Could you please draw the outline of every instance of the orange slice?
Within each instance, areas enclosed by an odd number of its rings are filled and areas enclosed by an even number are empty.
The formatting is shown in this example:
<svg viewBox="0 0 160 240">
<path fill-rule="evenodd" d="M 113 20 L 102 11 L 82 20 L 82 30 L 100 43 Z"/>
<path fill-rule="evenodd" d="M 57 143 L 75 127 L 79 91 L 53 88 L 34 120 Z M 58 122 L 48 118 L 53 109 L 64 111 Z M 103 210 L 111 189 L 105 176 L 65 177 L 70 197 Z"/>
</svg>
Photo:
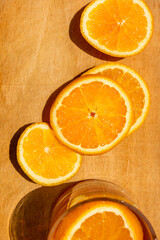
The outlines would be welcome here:
<svg viewBox="0 0 160 240">
<path fill-rule="evenodd" d="M 100 74 L 104 76 L 108 77 L 119 83 L 124 89 L 126 91 L 132 102 L 133 110 L 133 115 L 134 117 L 131 129 L 130 128 L 129 134 L 133 132 L 140 127 L 146 118 L 147 115 L 149 110 L 150 102 L 150 94 L 147 85 L 140 75 L 137 73 L 132 69 L 127 66 L 117 63 L 109 63 L 101 65 L 100 65 L 91 69 L 84 74 Z"/>
<path fill-rule="evenodd" d="M 17 158 L 20 165 L 26 174 L 34 181 L 42 185 L 56 185 L 69 179 L 74 175 L 75 175 L 78 170 L 80 166 L 81 160 L 81 156 L 69 149 L 62 145 L 56 138 L 53 132 L 47 123 L 35 123 L 26 128 L 22 134 L 18 142 L 17 149 Z"/>
<path fill-rule="evenodd" d="M 87 75 L 79 78 L 63 89 L 52 106 L 50 114 L 50 121 L 51 125 L 54 130 L 57 137 L 63 144 L 83 154 L 99 154 L 107 151 L 114 147 L 117 144 L 127 135 L 132 123 L 132 109 L 131 102 L 126 93 L 117 83 L 101 75 Z"/>
<path fill-rule="evenodd" d="M 79 240 L 77 239 L 84 240 L 104 240 L 110 239 L 119 240 L 123 239 L 128 240 L 143 240 L 143 231 L 140 223 L 138 219 L 135 214 L 130 211 L 127 207 L 121 204 L 113 202 L 105 201 L 96 201 L 94 202 L 85 203 L 75 208 L 71 211 L 63 218 L 58 227 L 55 233 L 54 232 L 53 240 Z"/>
<path fill-rule="evenodd" d="M 80 26 L 81 32 L 83 36 L 92 46 L 101 51 L 105 53 L 113 56 L 124 57 L 134 55 L 142 51 L 148 43 L 151 38 L 153 30 L 153 18 L 151 13 L 146 3 L 142 0 L 95 0 L 90 3 L 85 9 L 82 14 L 81 19 Z"/>
</svg>

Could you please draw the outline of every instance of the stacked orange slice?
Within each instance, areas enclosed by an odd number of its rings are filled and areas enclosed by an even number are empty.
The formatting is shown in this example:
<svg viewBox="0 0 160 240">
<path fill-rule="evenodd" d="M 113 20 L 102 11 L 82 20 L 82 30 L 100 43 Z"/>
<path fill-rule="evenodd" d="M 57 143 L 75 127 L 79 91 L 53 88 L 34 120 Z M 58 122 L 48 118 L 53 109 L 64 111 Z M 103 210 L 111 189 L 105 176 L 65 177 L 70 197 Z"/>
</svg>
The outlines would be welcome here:
<svg viewBox="0 0 160 240">
<path fill-rule="evenodd" d="M 124 65 L 116 63 L 111 63 L 98 66 L 90 70 L 63 89 L 52 106 L 50 114 L 50 123 L 57 137 L 63 144 L 76 151 L 82 154 L 89 154 L 87 155 L 100 154 L 106 152 L 118 144 L 125 136 L 139 128 L 146 118 L 149 109 L 150 101 L 150 96 L 148 88 L 144 80 L 132 69 Z"/>
<path fill-rule="evenodd" d="M 131 100 L 133 109 L 133 117 L 134 117 L 133 121 L 129 134 L 133 132 L 141 126 L 146 118 L 147 115 L 149 110 L 150 102 L 150 93 L 148 87 L 146 83 L 140 75 L 134 70 L 127 66 L 119 63 L 109 63 L 101 65 L 100 65 L 91 69 L 85 73 L 85 75 L 92 74 L 100 74 L 109 78 L 110 78 L 120 84 L 127 93 Z"/>
<path fill-rule="evenodd" d="M 50 123 L 57 137 L 63 144 L 76 151 L 83 154 L 99 154 L 108 151 L 120 142 L 128 133 L 131 127 L 133 120 L 133 113 L 131 100 L 121 86 L 114 81 L 102 75 L 87 75 L 73 81 L 73 82 L 63 89 L 52 106 L 50 114 Z"/>
</svg>

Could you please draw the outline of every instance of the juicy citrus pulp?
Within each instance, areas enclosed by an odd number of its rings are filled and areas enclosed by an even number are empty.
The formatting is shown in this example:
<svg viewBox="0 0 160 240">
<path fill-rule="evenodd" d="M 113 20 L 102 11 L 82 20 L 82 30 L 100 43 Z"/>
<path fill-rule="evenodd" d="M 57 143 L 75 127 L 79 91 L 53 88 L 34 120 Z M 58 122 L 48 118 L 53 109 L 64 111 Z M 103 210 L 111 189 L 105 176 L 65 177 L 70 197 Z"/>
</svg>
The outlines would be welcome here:
<svg viewBox="0 0 160 240">
<path fill-rule="evenodd" d="M 148 7 L 143 0 L 94 0 L 87 6 L 82 14 L 80 26 L 82 34 L 87 41 L 96 48 L 105 53 L 115 56 L 123 57 L 133 55 L 143 50 L 149 41 L 151 37 L 153 29 L 153 18 L 151 13 Z"/>
<path fill-rule="evenodd" d="M 85 203 L 75 208 L 71 211 L 63 218 L 53 236 L 53 240 L 112 240 L 110 239 L 119 240 L 123 239 L 128 240 L 143 240 L 143 231 L 140 223 L 137 217 L 125 206 L 121 204 L 113 202 L 107 201 L 96 201 L 94 202 Z"/>
<path fill-rule="evenodd" d="M 84 76 L 74 81 L 65 88 L 62 91 L 54 103 L 51 109 L 50 118 L 51 125 L 60 141 L 67 146 L 81 153 L 88 154 L 97 154 L 105 152 L 112 148 L 114 146 L 127 135 L 132 123 L 132 108 L 130 100 L 124 90 L 115 82 L 103 76 L 93 75 L 88 76 Z"/>
<path fill-rule="evenodd" d="M 101 65 L 100 65 L 91 69 L 85 73 L 85 75 L 90 74 L 100 74 L 112 79 L 120 84 L 124 89 L 126 91 L 132 102 L 133 110 L 133 121 L 132 126 L 129 132 L 130 133 L 134 132 L 137 128 L 139 128 L 144 121 L 147 115 L 149 109 L 150 101 L 150 94 L 147 86 L 145 82 L 139 74 L 137 73 L 132 69 L 127 66 L 117 63 L 109 63 Z"/>
<path fill-rule="evenodd" d="M 47 123 L 35 123 L 26 128 L 26 129 L 22 134 L 18 142 L 17 151 L 17 158 L 20 165 L 26 174 L 34 181 L 39 183 L 43 185 L 55 185 L 65 181 L 73 176 L 78 170 L 80 166 L 81 159 L 80 155 L 67 148 L 60 143 L 56 138 L 53 132 Z"/>
</svg>

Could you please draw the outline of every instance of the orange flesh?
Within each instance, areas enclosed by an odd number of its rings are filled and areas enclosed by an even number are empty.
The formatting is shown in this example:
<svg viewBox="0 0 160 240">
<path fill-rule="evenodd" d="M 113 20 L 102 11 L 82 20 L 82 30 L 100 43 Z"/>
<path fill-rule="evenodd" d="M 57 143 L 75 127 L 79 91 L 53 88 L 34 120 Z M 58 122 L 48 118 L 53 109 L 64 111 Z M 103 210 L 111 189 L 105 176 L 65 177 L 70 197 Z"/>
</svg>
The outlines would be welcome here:
<svg viewBox="0 0 160 240">
<path fill-rule="evenodd" d="M 132 51 L 137 48 L 139 43 L 145 38 L 147 31 L 147 20 L 143 8 L 138 5 L 131 0 L 107 0 L 97 6 L 93 9 L 91 11 L 88 16 L 89 18 L 86 23 L 87 28 L 89 36 L 94 39 L 98 41 L 98 43 L 106 47 L 111 50 L 117 50 L 123 52 L 128 51 Z"/>
<path fill-rule="evenodd" d="M 141 116 L 145 101 L 145 95 L 137 79 L 135 78 L 129 73 L 128 72 L 124 73 L 123 70 L 116 68 L 113 69 L 107 69 L 101 72 L 99 72 L 97 73 L 107 77 L 108 77 L 118 82 L 126 91 L 132 102 L 134 116 L 133 123 L 133 125 L 140 116 Z"/>
<path fill-rule="evenodd" d="M 96 240 L 102 238 L 100 239 L 112 239 L 114 235 L 115 238 L 118 237 L 118 239 L 132 240 L 131 236 L 130 238 L 130 233 L 128 229 L 124 228 L 124 223 L 121 217 L 116 215 L 115 213 L 108 212 L 104 212 L 102 213 L 98 213 L 93 216 L 89 218 L 81 225 L 81 229 L 80 229 L 76 232 L 72 238 L 72 240 L 77 240 L 78 238 L 83 239 L 89 239 Z M 112 229 L 111 227 L 112 225 Z"/>
<path fill-rule="evenodd" d="M 105 85 L 101 82 L 96 81 L 91 83 L 83 84 L 79 88 L 75 88 L 70 94 L 70 95 L 64 98 L 61 105 L 57 111 L 57 121 L 62 133 L 67 140 L 72 143 L 76 145 L 80 145 L 84 148 L 94 148 L 108 144 L 117 138 L 118 134 L 122 131 L 124 126 L 126 122 L 126 115 L 127 109 L 124 101 L 117 90 L 107 85 Z"/>
<path fill-rule="evenodd" d="M 66 239 L 77 240 L 122 240 L 133 240 L 130 233 L 129 229 L 125 227 L 124 219 L 119 215 L 115 214 L 115 212 L 109 211 L 98 212 L 89 217 L 82 222 L 80 226 L 76 229 L 72 237 L 68 237 L 68 230 L 71 229 L 74 224 L 91 209 L 91 210 L 96 206 L 100 205 L 105 207 L 105 201 L 98 201 L 86 203 L 74 209 L 65 216 L 60 223 L 53 236 L 53 240 L 62 240 Z M 142 228 L 139 221 L 135 215 L 126 207 L 120 204 L 116 205 L 116 207 L 120 208 L 127 222 L 129 221 L 131 225 L 132 230 L 137 237 L 133 239 L 142 240 L 143 236 Z M 115 203 L 110 202 L 108 203 L 112 208 L 112 203 L 115 207 Z"/>
<path fill-rule="evenodd" d="M 46 178 L 57 178 L 61 176 L 65 176 L 68 173 L 72 171 L 74 167 L 77 160 L 76 154 L 71 151 L 71 150 L 67 148 L 57 141 L 52 130 L 50 129 L 46 129 L 34 128 L 25 138 L 23 144 L 23 155 L 27 164 L 35 174 L 39 175 Z"/>
</svg>

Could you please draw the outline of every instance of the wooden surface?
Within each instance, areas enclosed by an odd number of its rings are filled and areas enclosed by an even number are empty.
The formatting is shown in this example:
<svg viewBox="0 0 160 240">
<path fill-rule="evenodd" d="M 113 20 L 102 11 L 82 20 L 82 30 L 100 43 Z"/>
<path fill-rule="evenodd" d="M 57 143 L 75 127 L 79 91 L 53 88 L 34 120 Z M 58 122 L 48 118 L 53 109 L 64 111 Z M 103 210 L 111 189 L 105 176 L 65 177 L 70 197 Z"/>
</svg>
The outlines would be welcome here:
<svg viewBox="0 0 160 240">
<path fill-rule="evenodd" d="M 1 155 L 0 166 L 0 177 L 1 181 L 0 200 L 0 240 L 6 240 L 10 239 L 17 240 L 45 240 L 50 209 L 54 200 L 67 185 L 49 188 L 42 187 L 30 181 L 23 173 L 16 161 L 16 144 L 19 136 L 27 124 L 34 122 L 47 121 L 50 107 L 63 84 L 71 80 L 87 69 L 107 61 L 118 61 L 132 67 L 143 76 L 149 87 L 151 94 L 151 106 L 149 114 L 143 126 L 133 134 L 127 138 L 111 151 L 100 156 L 83 157 L 81 169 L 71 182 L 83 179 L 94 178 L 104 179 L 116 183 L 126 189 L 130 196 L 151 222 L 160 238 L 160 149 L 159 141 L 160 127 L 159 103 L 160 99 L 160 65 L 160 29 L 159 25 L 160 19 L 160 0 L 146 0 L 153 13 L 155 26 L 153 38 L 145 50 L 136 56 L 124 59 L 119 59 L 107 56 L 95 50 L 85 42 L 79 31 L 79 18 L 83 8 L 90 0 L 24 0 L 0 0 L 0 6 L 0 112 L 0 137 L 0 151 Z M 9 222 L 11 231 L 9 239 Z"/>
</svg>

